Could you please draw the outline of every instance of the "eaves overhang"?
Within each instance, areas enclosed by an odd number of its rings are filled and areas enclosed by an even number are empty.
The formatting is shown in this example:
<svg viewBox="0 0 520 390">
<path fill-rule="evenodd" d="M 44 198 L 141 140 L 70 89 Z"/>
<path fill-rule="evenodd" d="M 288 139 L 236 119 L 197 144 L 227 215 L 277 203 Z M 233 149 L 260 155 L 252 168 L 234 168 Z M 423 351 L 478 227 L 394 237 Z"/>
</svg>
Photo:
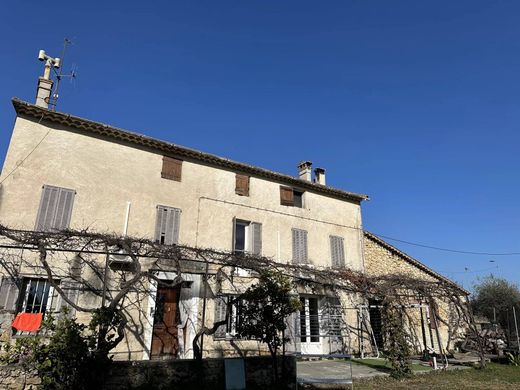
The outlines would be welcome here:
<svg viewBox="0 0 520 390">
<path fill-rule="evenodd" d="M 97 122 L 64 113 L 53 111 L 13 98 L 12 102 L 18 116 L 23 116 L 38 120 L 40 122 L 48 122 L 65 126 L 84 133 L 103 137 L 107 139 L 147 148 L 154 150 L 158 153 L 205 164 L 211 166 L 250 175 L 256 177 L 274 181 L 327 196 L 359 203 L 370 198 L 366 195 L 350 192 L 296 178 L 291 176 L 224 158 L 211 154 L 164 141 Z"/>
</svg>

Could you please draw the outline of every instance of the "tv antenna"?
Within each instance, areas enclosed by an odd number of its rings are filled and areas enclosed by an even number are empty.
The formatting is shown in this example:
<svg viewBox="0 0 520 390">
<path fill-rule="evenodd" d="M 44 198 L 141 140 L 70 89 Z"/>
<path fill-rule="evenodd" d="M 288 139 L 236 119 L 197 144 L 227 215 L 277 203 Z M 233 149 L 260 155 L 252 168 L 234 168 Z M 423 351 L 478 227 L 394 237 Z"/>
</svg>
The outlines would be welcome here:
<svg viewBox="0 0 520 390">
<path fill-rule="evenodd" d="M 72 40 L 68 38 L 64 38 L 64 42 L 62 51 L 60 59 L 56 59 L 58 62 L 58 66 L 55 65 L 51 67 L 54 71 L 56 82 L 53 89 L 49 103 L 49 107 L 52 111 L 56 111 L 57 102 L 59 97 L 59 91 L 60 83 L 63 78 L 69 78 L 71 82 L 77 77 L 76 67 L 73 65 L 70 73 L 66 74 L 62 73 L 65 55 L 69 45 L 73 44 Z M 40 59 L 42 58 L 41 54 L 45 55 L 45 51 L 40 51 Z"/>
</svg>

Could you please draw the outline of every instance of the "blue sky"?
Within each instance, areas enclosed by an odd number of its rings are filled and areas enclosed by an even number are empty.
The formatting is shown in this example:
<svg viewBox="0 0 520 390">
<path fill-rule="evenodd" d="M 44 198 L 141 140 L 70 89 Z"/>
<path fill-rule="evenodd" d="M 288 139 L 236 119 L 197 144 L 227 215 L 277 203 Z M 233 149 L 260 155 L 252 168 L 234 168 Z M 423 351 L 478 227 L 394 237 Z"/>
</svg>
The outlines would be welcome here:
<svg viewBox="0 0 520 390">
<path fill-rule="evenodd" d="M 373 232 L 413 242 L 475 252 L 520 252 L 519 126 L 520 122 L 520 2 L 516 1 L 298 1 L 82 1 L 56 1 L 48 3 L 27 0 L 3 4 L 0 25 L 3 83 L 0 89 L 0 159 L 5 155 L 15 114 L 9 99 L 14 96 L 33 102 L 37 78 L 43 68 L 36 55 L 40 48 L 59 57 L 64 36 L 74 39 L 65 60 L 65 72 L 75 63 L 79 74 L 75 83 L 63 82 L 58 110 L 106 123 L 248 163 L 295 175 L 297 163 L 305 158 L 326 169 L 328 185 L 370 195 L 372 200 L 363 205 L 364 226 Z M 476 278 L 492 273 L 520 283 L 520 256 L 469 255 L 439 251 L 388 241 L 469 288 Z"/>
</svg>

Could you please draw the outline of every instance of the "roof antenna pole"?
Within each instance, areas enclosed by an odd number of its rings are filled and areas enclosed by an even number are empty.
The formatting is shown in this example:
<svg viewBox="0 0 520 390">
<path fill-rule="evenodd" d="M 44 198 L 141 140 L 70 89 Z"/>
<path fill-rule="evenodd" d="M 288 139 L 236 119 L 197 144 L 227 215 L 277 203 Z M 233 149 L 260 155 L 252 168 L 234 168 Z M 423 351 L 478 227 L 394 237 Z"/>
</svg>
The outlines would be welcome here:
<svg viewBox="0 0 520 390">
<path fill-rule="evenodd" d="M 57 72 L 55 69 L 56 82 L 54 90 L 52 94 L 50 104 L 50 108 L 52 111 L 56 111 L 56 107 L 59 96 L 59 88 L 62 77 L 69 77 L 73 80 L 76 76 L 76 71 L 75 73 L 74 67 L 69 74 L 62 74 L 63 66 L 61 66 Z M 64 38 L 64 42 L 62 51 L 61 56 L 61 65 L 63 65 L 67 47 L 72 44 L 72 40 L 68 38 Z"/>
</svg>

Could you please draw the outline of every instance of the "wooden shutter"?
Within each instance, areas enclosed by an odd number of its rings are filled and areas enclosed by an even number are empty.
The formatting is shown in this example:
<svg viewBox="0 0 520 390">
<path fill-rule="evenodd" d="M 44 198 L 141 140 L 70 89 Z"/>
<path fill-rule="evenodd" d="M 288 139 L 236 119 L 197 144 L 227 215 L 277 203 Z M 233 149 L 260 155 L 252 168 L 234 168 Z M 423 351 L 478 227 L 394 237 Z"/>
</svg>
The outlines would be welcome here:
<svg viewBox="0 0 520 390">
<path fill-rule="evenodd" d="M 216 296 L 214 301 L 215 303 L 215 314 L 214 321 L 215 323 L 226 319 L 227 304 L 227 300 L 225 296 Z M 219 326 L 214 334 L 214 338 L 225 338 L 226 334 L 226 324 L 224 324 Z"/>
<path fill-rule="evenodd" d="M 44 185 L 43 188 L 37 219 L 35 230 L 42 231 L 46 231 L 55 229 L 60 230 L 66 229 L 69 227 L 75 193 L 74 190 Z"/>
<path fill-rule="evenodd" d="M 161 237 L 164 237 L 164 245 L 170 245 L 177 244 L 179 239 L 180 221 L 181 209 L 173 208 L 165 206 L 157 206 L 156 226 L 155 231 L 155 241 L 159 243 L 161 242 Z"/>
<path fill-rule="evenodd" d="M 236 184 L 235 193 L 238 195 L 245 196 L 249 196 L 249 184 L 250 180 L 249 176 L 246 175 L 236 174 Z"/>
<path fill-rule="evenodd" d="M 2 277 L 0 288 L 0 309 L 16 312 L 18 302 L 20 287 L 20 280 L 15 279 L 8 276 L 4 276 L 6 277 Z"/>
<path fill-rule="evenodd" d="M 59 188 L 59 194 L 57 204 L 57 208 L 55 217 L 53 225 L 53 229 L 60 230 L 68 229 L 69 227 L 73 204 L 74 201 L 75 191 L 67 189 Z"/>
<path fill-rule="evenodd" d="M 182 161 L 168 156 L 163 156 L 163 162 L 161 174 L 161 177 L 167 179 L 177 181 L 181 181 L 182 171 Z"/>
<path fill-rule="evenodd" d="M 293 258 L 293 262 L 297 264 L 302 264 L 307 263 L 308 258 L 307 243 L 307 231 L 299 229 L 292 229 L 292 236 Z"/>
<path fill-rule="evenodd" d="M 44 185 L 43 188 L 37 219 L 35 230 L 40 231 L 49 230 L 52 226 L 56 211 L 58 201 L 59 193 L 59 188 L 55 187 L 49 186 Z"/>
<path fill-rule="evenodd" d="M 294 196 L 293 189 L 289 187 L 285 187 L 281 186 L 280 189 L 280 204 L 283 205 L 290 206 L 294 206 Z"/>
<path fill-rule="evenodd" d="M 330 236 L 330 245 L 331 255 L 332 267 L 341 268 L 345 266 L 344 240 L 342 237 L 334 236 Z"/>
<path fill-rule="evenodd" d="M 252 244 L 251 248 L 254 255 L 258 255 L 260 256 L 262 252 L 262 225 L 263 224 L 254 222 L 252 223 L 251 224 L 252 240 Z"/>
<path fill-rule="evenodd" d="M 80 284 L 76 282 L 72 281 L 67 281 L 62 283 L 60 287 L 61 287 L 66 297 L 75 304 L 77 304 L 80 292 Z M 61 301 L 62 305 L 67 306 L 68 310 L 67 317 L 72 318 L 75 316 L 76 310 L 69 304 L 64 300 Z"/>
</svg>

